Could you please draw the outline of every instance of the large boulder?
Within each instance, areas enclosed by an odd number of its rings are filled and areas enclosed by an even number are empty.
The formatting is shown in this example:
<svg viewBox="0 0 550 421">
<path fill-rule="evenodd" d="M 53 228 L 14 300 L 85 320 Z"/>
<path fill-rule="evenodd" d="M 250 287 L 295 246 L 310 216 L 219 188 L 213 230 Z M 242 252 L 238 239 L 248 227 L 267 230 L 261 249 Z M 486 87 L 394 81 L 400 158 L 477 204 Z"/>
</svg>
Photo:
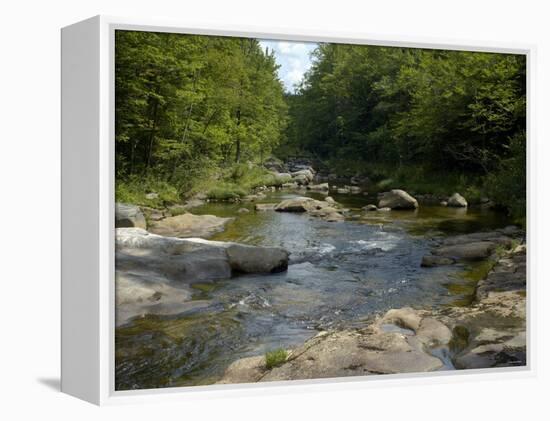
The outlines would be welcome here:
<svg viewBox="0 0 550 421">
<path fill-rule="evenodd" d="M 285 270 L 288 265 L 288 254 L 284 249 L 269 247 L 258 247 L 229 242 L 210 241 L 198 238 L 180 238 L 160 236 L 139 228 L 116 228 L 116 262 L 117 324 L 123 323 L 133 316 L 147 314 L 171 314 L 181 312 L 199 305 L 191 300 L 191 283 L 227 279 L 239 273 L 271 273 Z"/>
<path fill-rule="evenodd" d="M 392 209 L 414 209 L 418 208 L 418 203 L 416 199 L 409 194 L 403 190 L 395 189 L 388 192 L 383 193 L 379 201 L 378 207 L 383 208 L 388 207 Z"/>
<path fill-rule="evenodd" d="M 115 228 L 133 227 L 146 229 L 147 227 L 146 221 L 144 216 L 139 207 L 131 204 L 116 203 L 115 208 Z"/>
<path fill-rule="evenodd" d="M 206 238 L 224 230 L 225 226 L 233 218 L 224 218 L 211 215 L 195 215 L 187 212 L 183 214 L 167 218 L 151 223 L 150 232 L 165 236 L 184 238 L 193 237 L 199 237 Z"/>
<path fill-rule="evenodd" d="M 468 203 L 465 198 L 458 193 L 454 193 L 447 201 L 447 206 L 452 207 L 467 207 Z"/>
<path fill-rule="evenodd" d="M 272 172 L 273 175 L 275 179 L 275 184 L 280 185 L 291 182 L 292 178 L 291 174 L 290 173 L 282 172 Z"/>
<path fill-rule="evenodd" d="M 231 244 L 226 249 L 230 266 L 234 271 L 246 273 L 272 273 L 287 270 L 289 253 L 282 248 L 249 246 L 240 244 Z"/>
<path fill-rule="evenodd" d="M 342 215 L 343 210 L 336 208 L 337 204 L 334 200 L 326 201 L 320 201 L 307 197 L 298 197 L 284 200 L 275 206 L 274 210 L 280 212 L 289 212 L 302 213 L 306 212 L 311 216 L 320 218 L 330 222 L 337 222 L 342 221 L 346 218 Z"/>
<path fill-rule="evenodd" d="M 275 211 L 282 212 L 307 212 L 315 201 L 314 199 L 306 197 L 299 197 L 295 198 L 289 199 L 284 200 L 275 206 Z"/>
<path fill-rule="evenodd" d="M 301 170 L 294 172 L 292 172 L 291 175 L 294 181 L 295 181 L 299 184 L 306 184 L 310 183 L 313 179 L 314 178 L 314 174 L 308 169 L 303 169 L 305 170 Z"/>
</svg>

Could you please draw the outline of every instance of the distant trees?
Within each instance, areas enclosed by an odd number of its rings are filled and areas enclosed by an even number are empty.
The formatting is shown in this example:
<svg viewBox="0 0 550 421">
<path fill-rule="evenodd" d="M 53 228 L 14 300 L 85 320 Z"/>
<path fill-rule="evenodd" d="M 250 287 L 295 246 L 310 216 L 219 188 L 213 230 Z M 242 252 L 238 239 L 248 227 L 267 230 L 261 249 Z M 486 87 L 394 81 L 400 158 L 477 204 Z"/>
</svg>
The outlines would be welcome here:
<svg viewBox="0 0 550 421">
<path fill-rule="evenodd" d="M 277 77 L 277 65 L 273 54 L 263 50 L 257 40 L 236 38 L 129 31 L 116 31 L 116 50 L 116 92 L 116 160 L 117 176 L 121 179 L 137 175 L 142 176 L 154 173 L 155 177 L 167 180 L 184 189 L 190 178 L 197 176 L 204 168 L 244 160 L 256 160 L 262 156 L 267 157 L 280 139 L 286 123 L 286 108 L 282 86 Z"/>
<path fill-rule="evenodd" d="M 314 63 L 295 97 L 289 99 L 291 120 L 286 147 L 314 152 L 322 158 L 361 160 L 396 165 L 408 163 L 418 163 L 435 170 L 455 170 L 486 174 L 497 169 L 502 161 L 518 148 L 510 148 L 511 139 L 521 137 L 525 130 L 525 57 L 520 55 L 330 44 L 321 44 L 314 53 Z"/>
</svg>

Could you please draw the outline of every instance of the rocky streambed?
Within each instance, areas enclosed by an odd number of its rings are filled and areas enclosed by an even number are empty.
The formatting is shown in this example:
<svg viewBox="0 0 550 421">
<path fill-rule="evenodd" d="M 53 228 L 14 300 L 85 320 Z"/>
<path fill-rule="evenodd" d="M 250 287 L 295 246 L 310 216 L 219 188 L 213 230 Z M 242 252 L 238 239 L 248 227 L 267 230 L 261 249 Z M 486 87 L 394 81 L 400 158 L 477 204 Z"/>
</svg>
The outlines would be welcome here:
<svg viewBox="0 0 550 421">
<path fill-rule="evenodd" d="M 147 214 L 146 222 L 133 209 L 123 208 L 119 218 L 125 227 L 117 229 L 117 288 L 116 387 L 122 389 L 311 378 L 514 365 L 525 364 L 525 252 L 522 231 L 509 225 L 505 217 L 488 209 L 419 205 L 415 198 L 397 191 L 382 195 L 338 193 L 337 189 L 311 188 L 311 183 L 300 186 L 292 185 L 283 190 L 261 192 L 240 203 L 207 203 L 191 209 L 192 213 L 171 216 Z M 288 350 L 287 358 L 279 366 L 267 368 L 264 353 L 279 348 Z M 142 228 L 131 227 L 132 217 Z"/>
</svg>

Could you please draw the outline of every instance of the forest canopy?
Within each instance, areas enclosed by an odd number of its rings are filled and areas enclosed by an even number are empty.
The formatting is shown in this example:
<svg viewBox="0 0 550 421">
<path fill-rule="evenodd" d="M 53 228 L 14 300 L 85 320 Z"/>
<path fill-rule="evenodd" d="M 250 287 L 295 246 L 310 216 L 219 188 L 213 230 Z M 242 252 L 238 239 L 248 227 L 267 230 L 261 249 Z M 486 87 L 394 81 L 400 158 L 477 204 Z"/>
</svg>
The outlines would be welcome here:
<svg viewBox="0 0 550 421">
<path fill-rule="evenodd" d="M 257 39 L 126 31 L 116 31 L 116 171 L 121 189 L 134 185 L 165 185 L 178 197 L 186 196 L 207 179 L 219 184 L 241 182 L 244 162 L 258 164 L 275 155 L 283 159 L 289 156 L 306 155 L 322 163 L 336 173 L 363 174 L 373 178 L 398 180 L 397 186 L 414 188 L 448 180 L 445 188 L 468 188 L 478 196 L 487 194 L 500 205 L 520 215 L 525 213 L 526 87 L 526 64 L 524 55 L 320 43 L 312 54 L 312 66 L 294 92 L 286 93 L 277 73 L 278 67 L 274 52 L 263 48 Z M 245 187 L 253 187 L 266 175 L 260 171 L 256 175 L 261 178 Z"/>
</svg>

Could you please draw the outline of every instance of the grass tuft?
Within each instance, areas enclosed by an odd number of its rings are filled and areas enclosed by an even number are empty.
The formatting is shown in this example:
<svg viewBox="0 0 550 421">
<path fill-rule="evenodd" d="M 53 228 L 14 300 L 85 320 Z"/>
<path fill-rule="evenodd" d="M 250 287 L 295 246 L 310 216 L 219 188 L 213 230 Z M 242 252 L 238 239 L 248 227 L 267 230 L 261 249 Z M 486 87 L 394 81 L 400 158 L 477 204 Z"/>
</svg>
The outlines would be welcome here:
<svg viewBox="0 0 550 421">
<path fill-rule="evenodd" d="M 267 369 L 271 369 L 275 367 L 279 366 L 286 362 L 288 355 L 286 349 L 278 348 L 265 354 L 266 365 Z"/>
</svg>

